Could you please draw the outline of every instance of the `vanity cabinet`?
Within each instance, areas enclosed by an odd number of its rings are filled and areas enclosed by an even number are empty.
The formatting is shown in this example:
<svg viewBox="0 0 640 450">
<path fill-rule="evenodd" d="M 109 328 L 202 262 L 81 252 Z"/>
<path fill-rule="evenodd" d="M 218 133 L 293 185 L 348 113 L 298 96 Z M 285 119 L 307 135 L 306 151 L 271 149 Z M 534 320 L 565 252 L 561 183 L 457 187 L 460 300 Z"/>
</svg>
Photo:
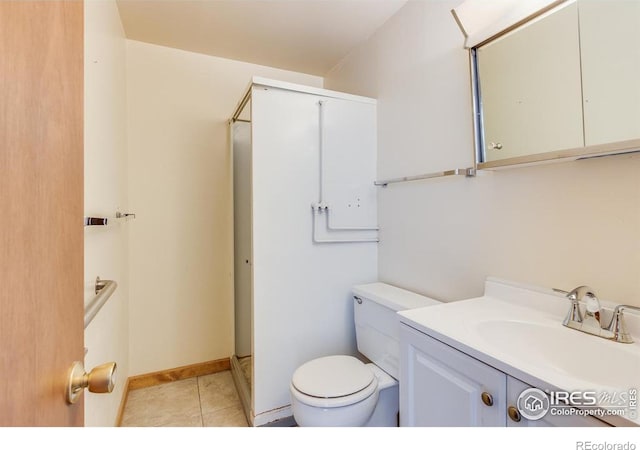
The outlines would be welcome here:
<svg viewBox="0 0 640 450">
<path fill-rule="evenodd" d="M 515 406 L 520 393 L 531 386 L 401 322 L 400 327 L 401 361 L 400 372 L 400 426 L 459 426 L 463 427 L 488 426 L 515 426 L 520 427 L 537 426 L 608 426 L 594 417 L 570 416 L 552 416 L 548 414 L 541 420 L 531 421 L 519 415 Z"/>
</svg>

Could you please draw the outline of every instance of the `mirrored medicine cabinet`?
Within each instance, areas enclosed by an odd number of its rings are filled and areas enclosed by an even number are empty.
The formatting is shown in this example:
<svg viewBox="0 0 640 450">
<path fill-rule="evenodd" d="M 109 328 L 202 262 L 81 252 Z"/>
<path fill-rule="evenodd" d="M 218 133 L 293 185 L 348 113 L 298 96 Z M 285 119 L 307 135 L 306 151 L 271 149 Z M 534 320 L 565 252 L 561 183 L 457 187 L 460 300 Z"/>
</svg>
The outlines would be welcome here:
<svg viewBox="0 0 640 450">
<path fill-rule="evenodd" d="M 575 0 L 563 2 L 558 6 L 471 49 L 477 166 L 481 169 L 640 151 L 640 0 Z"/>
</svg>

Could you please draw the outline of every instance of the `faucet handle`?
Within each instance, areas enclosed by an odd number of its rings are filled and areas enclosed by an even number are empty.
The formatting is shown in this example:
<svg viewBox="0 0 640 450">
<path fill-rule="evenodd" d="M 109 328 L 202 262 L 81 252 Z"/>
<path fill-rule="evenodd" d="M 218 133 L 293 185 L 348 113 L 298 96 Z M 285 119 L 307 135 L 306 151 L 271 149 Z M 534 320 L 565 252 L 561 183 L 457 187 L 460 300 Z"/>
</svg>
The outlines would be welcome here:
<svg viewBox="0 0 640 450">
<path fill-rule="evenodd" d="M 619 305 L 615 307 L 611 321 L 607 329 L 609 331 L 613 334 L 612 340 L 623 343 L 632 343 L 634 342 L 631 336 L 626 329 L 623 313 L 624 309 L 630 309 L 640 311 L 640 308 L 628 305 Z"/>
<path fill-rule="evenodd" d="M 566 298 L 570 300 L 571 302 L 570 308 L 564 320 L 563 321 L 563 325 L 572 327 L 573 328 L 577 328 L 583 321 L 583 317 L 580 309 L 579 300 L 575 289 L 571 292 L 561 289 L 555 288 L 551 288 L 556 292 L 563 294 Z"/>
</svg>

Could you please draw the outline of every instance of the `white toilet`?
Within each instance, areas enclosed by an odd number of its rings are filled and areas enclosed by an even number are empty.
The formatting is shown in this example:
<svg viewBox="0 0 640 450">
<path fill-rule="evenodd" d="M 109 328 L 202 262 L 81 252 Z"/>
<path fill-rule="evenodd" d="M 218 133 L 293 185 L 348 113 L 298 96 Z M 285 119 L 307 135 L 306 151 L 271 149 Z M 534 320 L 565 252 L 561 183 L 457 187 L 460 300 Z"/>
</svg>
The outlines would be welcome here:
<svg viewBox="0 0 640 450">
<path fill-rule="evenodd" d="M 290 385 L 293 415 L 298 426 L 360 427 L 394 427 L 398 425 L 399 397 L 398 377 L 400 352 L 399 341 L 399 322 L 396 312 L 438 304 L 439 301 L 383 283 L 372 283 L 353 287 L 354 317 L 358 350 L 373 363 L 365 364 L 353 356 L 339 355 L 323 357 L 306 362 L 294 372 Z"/>
</svg>

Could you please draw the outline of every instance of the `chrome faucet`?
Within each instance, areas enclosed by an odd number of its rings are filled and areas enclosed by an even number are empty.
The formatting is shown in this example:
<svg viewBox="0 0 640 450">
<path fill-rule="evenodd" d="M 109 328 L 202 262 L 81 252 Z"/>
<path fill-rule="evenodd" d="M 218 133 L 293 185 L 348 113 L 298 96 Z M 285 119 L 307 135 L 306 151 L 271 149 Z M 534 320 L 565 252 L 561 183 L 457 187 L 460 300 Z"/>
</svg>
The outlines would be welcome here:
<svg viewBox="0 0 640 450">
<path fill-rule="evenodd" d="M 571 301 L 570 309 L 563 322 L 565 326 L 599 336 L 603 328 L 601 321 L 602 310 L 599 302 L 592 288 L 585 286 L 580 286 L 569 292 L 557 290 L 565 294 L 567 298 Z M 580 302 L 584 300 L 586 305 L 584 317 L 580 308 Z"/>
<path fill-rule="evenodd" d="M 570 308 L 563 322 L 563 325 L 586 333 L 623 343 L 632 343 L 633 339 L 626 329 L 624 321 L 623 312 L 626 309 L 632 309 L 640 312 L 640 308 L 628 305 L 619 305 L 614 309 L 612 318 L 608 325 L 604 325 L 602 315 L 602 309 L 599 301 L 594 292 L 594 290 L 587 286 L 580 286 L 569 292 L 559 289 L 553 289 L 554 291 L 562 293 L 571 301 Z M 585 310 L 583 315 L 580 305 L 581 300 L 585 302 Z"/>
</svg>

